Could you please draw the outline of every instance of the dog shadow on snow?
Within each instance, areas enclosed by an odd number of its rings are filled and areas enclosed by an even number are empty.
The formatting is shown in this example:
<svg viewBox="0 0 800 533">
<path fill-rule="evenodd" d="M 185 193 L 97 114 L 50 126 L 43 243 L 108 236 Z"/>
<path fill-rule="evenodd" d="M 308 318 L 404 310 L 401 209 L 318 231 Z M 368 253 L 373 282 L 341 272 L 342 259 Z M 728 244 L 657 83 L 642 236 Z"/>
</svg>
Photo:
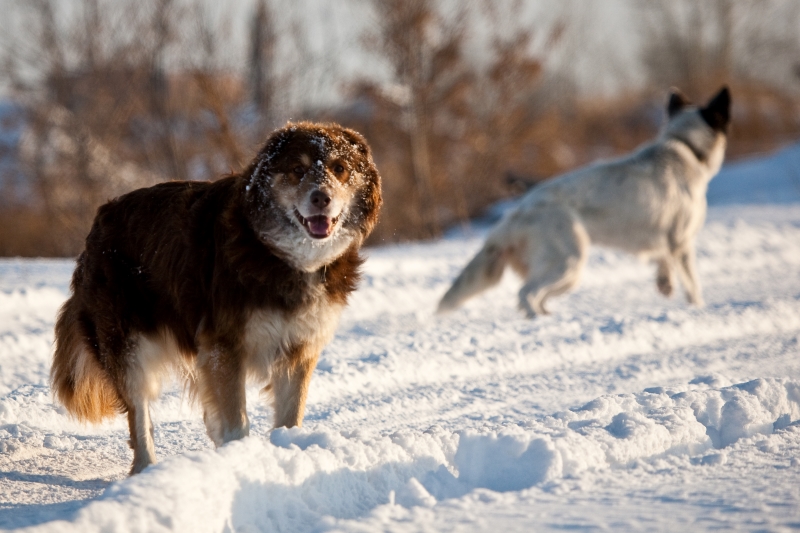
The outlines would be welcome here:
<svg viewBox="0 0 800 533">
<path fill-rule="evenodd" d="M 6 482 L 29 483 L 36 487 L 56 486 L 69 488 L 80 491 L 95 491 L 94 495 L 81 499 L 52 503 L 36 503 L 6 507 L 0 501 L 0 529 L 13 529 L 33 526 L 54 520 L 70 520 L 79 510 L 98 497 L 100 493 L 115 481 L 107 479 L 98 479 L 76 480 L 66 476 L 45 474 L 35 474 L 12 471 L 0 471 L 0 484 Z"/>
</svg>

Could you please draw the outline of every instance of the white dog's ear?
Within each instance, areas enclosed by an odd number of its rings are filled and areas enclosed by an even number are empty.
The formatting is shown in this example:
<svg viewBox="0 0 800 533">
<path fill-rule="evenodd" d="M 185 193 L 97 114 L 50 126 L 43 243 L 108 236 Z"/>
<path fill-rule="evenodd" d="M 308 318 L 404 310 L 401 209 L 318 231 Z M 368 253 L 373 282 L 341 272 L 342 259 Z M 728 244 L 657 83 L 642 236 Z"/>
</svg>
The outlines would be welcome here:
<svg viewBox="0 0 800 533">
<path fill-rule="evenodd" d="M 687 97 L 676 88 L 671 88 L 667 109 L 668 117 L 671 118 L 677 114 L 686 107 L 690 105 L 690 102 Z"/>
<path fill-rule="evenodd" d="M 705 107 L 700 110 L 700 114 L 710 127 L 719 132 L 726 132 L 730 121 L 730 111 L 731 101 L 730 92 L 727 86 L 724 86 L 709 102 Z"/>
</svg>

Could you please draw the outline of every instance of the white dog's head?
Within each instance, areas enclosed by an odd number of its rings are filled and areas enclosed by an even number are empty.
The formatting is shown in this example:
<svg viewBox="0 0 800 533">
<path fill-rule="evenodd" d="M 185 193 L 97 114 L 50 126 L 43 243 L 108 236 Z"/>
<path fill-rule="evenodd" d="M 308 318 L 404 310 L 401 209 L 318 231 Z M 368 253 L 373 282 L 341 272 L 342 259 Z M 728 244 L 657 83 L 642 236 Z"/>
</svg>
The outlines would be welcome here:
<svg viewBox="0 0 800 533">
<path fill-rule="evenodd" d="M 662 134 L 663 137 L 676 139 L 687 145 L 701 163 L 708 164 L 714 175 L 721 165 L 724 154 L 728 129 L 730 122 L 731 95 L 727 87 L 723 87 L 704 107 L 693 106 L 684 95 L 674 88 L 671 93 L 667 107 L 668 121 Z"/>
</svg>

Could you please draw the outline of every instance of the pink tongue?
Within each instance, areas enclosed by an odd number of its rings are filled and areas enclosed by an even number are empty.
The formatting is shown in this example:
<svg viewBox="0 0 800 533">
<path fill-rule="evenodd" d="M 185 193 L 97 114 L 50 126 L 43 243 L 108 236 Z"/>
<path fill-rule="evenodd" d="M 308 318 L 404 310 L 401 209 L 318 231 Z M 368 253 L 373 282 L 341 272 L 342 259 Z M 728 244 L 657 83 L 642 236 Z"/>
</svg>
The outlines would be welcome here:
<svg viewBox="0 0 800 533">
<path fill-rule="evenodd" d="M 308 226 L 312 234 L 322 236 L 327 236 L 330 230 L 330 219 L 322 214 L 317 216 L 312 216 L 307 218 Z"/>
</svg>

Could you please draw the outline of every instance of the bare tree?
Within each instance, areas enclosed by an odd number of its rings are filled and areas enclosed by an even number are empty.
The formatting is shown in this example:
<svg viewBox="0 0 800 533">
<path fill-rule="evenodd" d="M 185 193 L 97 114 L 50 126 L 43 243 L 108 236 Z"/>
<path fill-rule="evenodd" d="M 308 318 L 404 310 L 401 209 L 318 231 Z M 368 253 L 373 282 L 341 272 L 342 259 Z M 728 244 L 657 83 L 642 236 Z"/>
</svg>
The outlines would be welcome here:
<svg viewBox="0 0 800 533">
<path fill-rule="evenodd" d="M 271 100 L 275 91 L 274 76 L 274 66 L 277 38 L 274 26 L 274 16 L 266 0 L 259 0 L 256 5 L 256 9 L 251 21 L 250 36 L 249 73 L 253 103 L 258 112 L 268 120 L 268 116 L 271 106 Z"/>
<path fill-rule="evenodd" d="M 634 4 L 640 17 L 643 43 L 642 60 L 648 79 L 659 86 L 679 85 L 688 91 L 701 94 L 713 86 L 725 81 L 761 78 L 761 82 L 774 83 L 784 81 L 790 76 L 793 63 L 800 52 L 800 43 L 795 36 L 800 19 L 800 3 L 783 0 L 709 0 L 699 2 L 690 0 L 654 1 L 639 0 Z M 764 60 L 772 66 L 776 66 L 784 71 L 767 73 Z"/>
<path fill-rule="evenodd" d="M 357 93 L 372 105 L 373 120 L 365 125 L 384 173 L 387 195 L 402 197 L 402 206 L 386 205 L 384 216 L 386 226 L 401 227 L 405 236 L 429 236 L 438 234 L 442 228 L 455 222 L 465 223 L 488 204 L 510 192 L 503 177 L 523 148 L 538 139 L 540 129 L 536 120 L 542 113 L 542 65 L 533 48 L 534 31 L 529 27 L 509 24 L 519 13 L 521 2 L 511 2 L 498 5 L 488 1 L 452 4 L 427 0 L 397 1 L 374 1 L 375 29 L 365 38 L 365 45 L 383 58 L 391 68 L 392 78 L 388 85 L 364 81 L 357 85 Z M 558 41 L 562 28 L 553 28 L 547 38 L 552 44 Z M 471 45 L 485 43 L 476 56 Z"/>
<path fill-rule="evenodd" d="M 442 116 L 453 110 L 460 90 L 468 81 L 470 75 L 462 56 L 466 25 L 466 11 L 462 6 L 447 17 L 434 0 L 376 0 L 372 3 L 375 13 L 378 30 L 367 37 L 367 45 L 375 47 L 391 66 L 395 79 L 395 98 L 401 105 L 404 125 L 408 133 L 409 153 L 415 193 L 413 200 L 416 204 L 419 223 L 431 236 L 439 233 L 441 225 L 437 212 L 436 189 L 434 182 L 434 165 L 431 154 L 434 121 L 447 119 Z M 460 190 L 447 191 L 458 195 Z"/>
<path fill-rule="evenodd" d="M 766 149 L 783 139 L 791 138 L 800 132 L 799 112 L 797 96 L 800 90 L 793 68 L 800 56 L 800 41 L 797 37 L 797 29 L 800 25 L 800 3 L 792 0 L 710 0 L 699 2 L 691 0 L 649 1 L 639 0 L 634 4 L 640 16 L 643 44 L 642 61 L 648 81 L 656 88 L 662 91 L 671 85 L 678 86 L 695 98 L 704 98 L 722 84 L 731 85 L 734 95 L 735 114 L 729 154 L 749 153 Z"/>
<path fill-rule="evenodd" d="M 40 235 L 40 253 L 73 254 L 79 251 L 97 205 L 122 192 L 163 179 L 209 179 L 239 169 L 254 141 L 246 136 L 255 132 L 235 125 L 237 111 L 247 99 L 246 84 L 236 72 L 219 66 L 232 64 L 229 57 L 223 58 L 225 35 L 219 21 L 200 5 L 194 9 L 177 0 L 114 1 L 82 0 L 67 12 L 56 0 L 18 1 L 14 16 L 24 23 L 13 26 L 14 34 L 0 36 L 0 67 L 15 99 L 21 104 L 27 116 L 21 154 L 23 169 L 39 200 L 13 208 L 47 220 L 50 231 Z"/>
</svg>

